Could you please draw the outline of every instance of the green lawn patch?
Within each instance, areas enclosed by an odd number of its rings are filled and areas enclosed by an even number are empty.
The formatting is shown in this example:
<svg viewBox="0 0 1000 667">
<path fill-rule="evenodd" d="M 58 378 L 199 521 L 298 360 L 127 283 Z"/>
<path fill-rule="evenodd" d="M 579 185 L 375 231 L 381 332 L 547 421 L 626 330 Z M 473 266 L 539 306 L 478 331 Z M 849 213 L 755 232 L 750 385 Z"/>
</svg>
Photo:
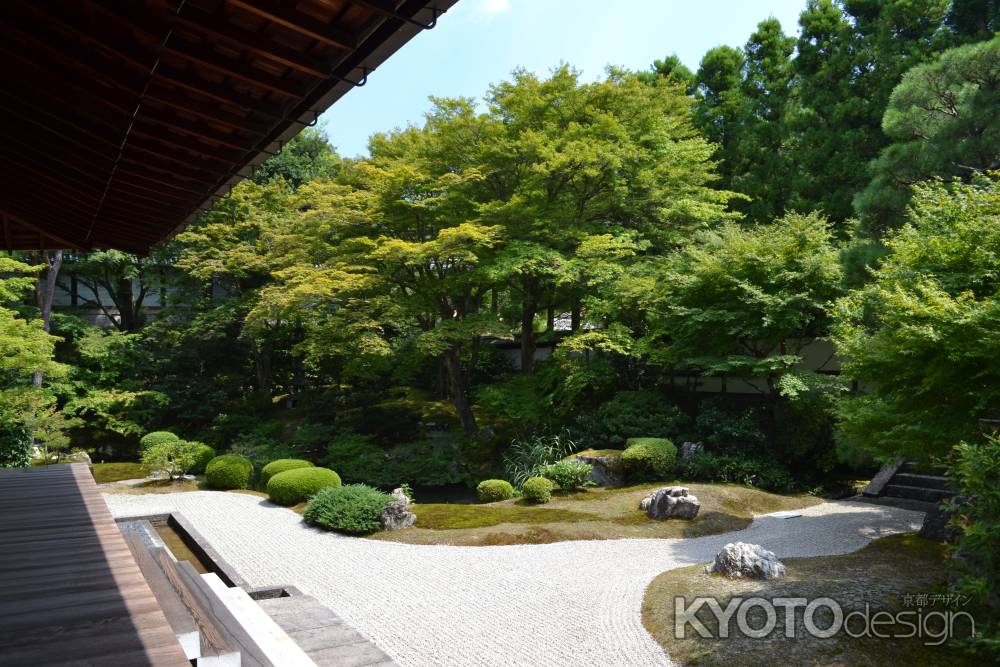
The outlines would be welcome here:
<svg viewBox="0 0 1000 667">
<path fill-rule="evenodd" d="M 586 489 L 570 494 L 554 494 L 548 504 L 536 506 L 517 499 L 488 504 L 415 504 L 413 509 L 418 519 L 414 527 L 397 531 L 376 533 L 369 538 L 420 544 L 446 544 L 472 546 L 545 543 L 570 540 L 692 537 L 742 529 L 750 523 L 753 515 L 799 508 L 821 502 L 809 496 L 782 496 L 742 486 L 714 484 L 690 484 L 691 493 L 699 497 L 703 508 L 694 521 L 675 520 L 659 521 L 649 519 L 638 507 L 640 501 L 649 491 L 667 484 L 657 483 L 610 489 Z"/>
<path fill-rule="evenodd" d="M 902 610 L 903 595 L 945 592 L 944 546 L 908 533 L 882 538 L 853 553 L 836 556 L 782 559 L 788 570 L 786 578 L 768 581 L 733 579 L 704 573 L 704 564 L 663 572 L 648 585 L 642 607 L 643 624 L 674 662 L 687 665 L 836 665 L 846 667 L 857 665 L 948 665 L 957 667 L 974 664 L 973 660 L 945 646 L 925 646 L 922 639 L 852 638 L 842 633 L 828 639 L 811 638 L 802 628 L 802 610 L 797 614 L 798 626 L 794 641 L 784 638 L 784 616 L 778 618 L 775 632 L 765 639 L 744 638 L 732 623 L 733 632 L 728 639 L 703 639 L 688 626 L 685 639 L 674 638 L 674 597 L 714 596 L 724 610 L 733 597 L 833 598 L 845 606 L 844 614 L 870 603 L 873 615 L 877 610 Z M 695 615 L 716 636 L 718 623 L 706 607 Z M 761 627 L 764 622 L 762 609 L 757 608 L 748 615 L 752 627 Z M 924 612 L 944 609 L 939 606 L 924 608 Z M 879 631 L 890 634 L 889 626 L 880 626 Z M 816 621 L 826 627 L 828 620 Z M 752 612 L 762 612 L 759 619 Z"/>
<path fill-rule="evenodd" d="M 94 478 L 97 483 L 107 483 L 125 480 L 146 478 L 147 473 L 142 464 L 133 462 L 117 462 L 115 463 L 95 463 L 91 465 Z"/>
</svg>

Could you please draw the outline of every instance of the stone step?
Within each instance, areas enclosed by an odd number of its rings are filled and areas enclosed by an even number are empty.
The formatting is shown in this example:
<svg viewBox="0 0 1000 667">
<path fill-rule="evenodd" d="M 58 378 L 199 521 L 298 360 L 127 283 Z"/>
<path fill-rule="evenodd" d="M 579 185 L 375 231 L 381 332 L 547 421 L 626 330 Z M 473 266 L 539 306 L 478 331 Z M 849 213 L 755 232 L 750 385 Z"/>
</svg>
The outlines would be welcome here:
<svg viewBox="0 0 1000 667">
<path fill-rule="evenodd" d="M 928 502 L 939 502 L 954 496 L 952 492 L 944 490 L 893 484 L 890 484 L 885 487 L 883 496 L 905 498 Z"/>
<path fill-rule="evenodd" d="M 910 473 L 926 475 L 943 476 L 946 474 L 946 468 L 938 465 L 928 464 L 919 464 L 912 462 L 905 462 L 898 471 L 904 473 Z"/>
<path fill-rule="evenodd" d="M 949 481 L 947 477 L 940 475 L 909 473 L 900 472 L 895 475 L 890 482 L 890 484 L 933 489 L 937 489 L 951 492 L 952 490 L 949 485 Z"/>
<path fill-rule="evenodd" d="M 270 662 L 279 667 L 316 667 L 316 665 L 288 634 L 240 587 L 229 587 L 214 573 L 201 574 L 202 579 L 232 614 Z"/>
</svg>

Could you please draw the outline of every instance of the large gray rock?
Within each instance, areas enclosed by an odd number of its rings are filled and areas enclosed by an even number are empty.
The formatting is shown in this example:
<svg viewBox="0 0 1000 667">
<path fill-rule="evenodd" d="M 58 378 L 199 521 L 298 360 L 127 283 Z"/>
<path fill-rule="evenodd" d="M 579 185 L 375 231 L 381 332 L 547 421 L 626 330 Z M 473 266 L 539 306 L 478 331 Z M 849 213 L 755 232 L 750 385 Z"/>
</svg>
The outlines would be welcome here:
<svg viewBox="0 0 1000 667">
<path fill-rule="evenodd" d="M 392 493 L 394 499 L 387 504 L 383 510 L 381 516 L 381 521 L 384 529 L 390 531 L 409 527 L 415 524 L 416 518 L 415 514 L 409 511 L 410 502 L 408 498 L 401 488 L 397 488 Z"/>
<path fill-rule="evenodd" d="M 679 519 L 695 519 L 700 509 L 700 503 L 696 496 L 690 495 L 687 487 L 677 486 L 670 486 L 653 491 L 640 502 L 640 509 L 645 511 L 650 518 L 661 520 L 674 518 Z"/>
<path fill-rule="evenodd" d="M 84 463 L 88 465 L 92 464 L 91 458 L 87 452 L 82 450 L 77 450 L 72 452 L 66 457 L 66 461 L 73 463 Z"/>
<path fill-rule="evenodd" d="M 624 470 L 620 455 L 600 456 L 576 455 L 575 460 L 593 466 L 589 478 L 596 486 L 603 487 L 624 486 Z"/>
<path fill-rule="evenodd" d="M 949 523 L 953 512 L 951 507 L 939 503 L 930 511 L 926 513 L 919 533 L 920 537 L 940 542 L 954 542 L 958 536 L 959 531 Z M 952 505 L 957 506 L 961 503 L 961 498 L 957 497 L 952 500 Z"/>
<path fill-rule="evenodd" d="M 713 563 L 705 569 L 706 573 L 715 573 L 734 578 L 771 579 L 785 576 L 786 568 L 777 558 L 774 553 L 763 549 L 760 545 L 739 542 L 726 544 L 715 558 Z"/>
<path fill-rule="evenodd" d="M 699 442 L 685 442 L 681 444 L 680 457 L 681 460 L 686 460 L 703 451 L 703 443 Z"/>
</svg>

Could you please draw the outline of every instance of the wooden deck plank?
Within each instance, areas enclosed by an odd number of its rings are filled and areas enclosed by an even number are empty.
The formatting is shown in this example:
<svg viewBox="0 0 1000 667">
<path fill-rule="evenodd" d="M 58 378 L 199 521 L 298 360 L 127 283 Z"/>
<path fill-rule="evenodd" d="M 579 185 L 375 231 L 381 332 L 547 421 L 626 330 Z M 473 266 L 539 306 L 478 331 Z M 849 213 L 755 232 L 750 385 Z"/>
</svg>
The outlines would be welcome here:
<svg viewBox="0 0 1000 667">
<path fill-rule="evenodd" d="M 0 470 L 0 665 L 68 665 L 75 664 L 184 666 L 188 663 L 157 601 L 136 564 L 86 465 L 75 464 L 22 469 Z"/>
</svg>

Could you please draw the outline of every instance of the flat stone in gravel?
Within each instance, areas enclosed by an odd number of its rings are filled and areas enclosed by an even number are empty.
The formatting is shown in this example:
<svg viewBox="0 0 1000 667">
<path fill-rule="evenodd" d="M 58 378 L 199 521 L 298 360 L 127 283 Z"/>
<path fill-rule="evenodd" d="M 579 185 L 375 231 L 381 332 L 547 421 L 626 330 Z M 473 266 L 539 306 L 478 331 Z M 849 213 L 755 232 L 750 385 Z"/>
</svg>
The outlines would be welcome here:
<svg viewBox="0 0 1000 667">
<path fill-rule="evenodd" d="M 891 507 L 849 502 L 826 503 L 802 509 L 802 517 L 790 520 L 762 516 L 741 532 L 687 539 L 631 539 L 488 547 L 423 546 L 342 536 L 306 526 L 298 514 L 251 495 L 209 491 L 158 495 L 106 494 L 106 500 L 115 516 L 139 516 L 178 510 L 252 586 L 291 584 L 317 599 L 404 666 L 521 666 L 545 667 L 599 665 L 633 666 L 670 665 L 669 659 L 641 624 L 641 608 L 645 586 L 664 570 L 710 562 L 725 544 L 736 541 L 756 543 L 785 557 L 843 554 L 859 549 L 876 537 L 919 529 L 923 514 Z"/>
</svg>

